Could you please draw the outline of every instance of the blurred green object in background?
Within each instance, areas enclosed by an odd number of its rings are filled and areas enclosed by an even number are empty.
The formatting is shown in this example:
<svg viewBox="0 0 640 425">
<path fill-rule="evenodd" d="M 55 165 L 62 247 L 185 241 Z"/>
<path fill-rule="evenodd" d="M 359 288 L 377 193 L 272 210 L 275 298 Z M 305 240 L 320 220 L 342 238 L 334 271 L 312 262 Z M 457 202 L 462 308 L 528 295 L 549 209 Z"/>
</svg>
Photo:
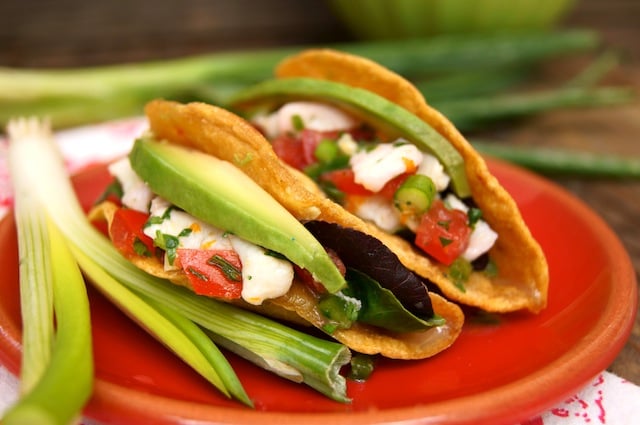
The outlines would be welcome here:
<svg viewBox="0 0 640 425">
<path fill-rule="evenodd" d="M 437 34 L 453 33 L 466 34 L 498 32 L 539 30 L 553 27 L 575 4 L 578 0 L 328 0 L 336 14 L 353 33 L 357 37 L 364 39 L 380 39 L 425 37 Z"/>
</svg>

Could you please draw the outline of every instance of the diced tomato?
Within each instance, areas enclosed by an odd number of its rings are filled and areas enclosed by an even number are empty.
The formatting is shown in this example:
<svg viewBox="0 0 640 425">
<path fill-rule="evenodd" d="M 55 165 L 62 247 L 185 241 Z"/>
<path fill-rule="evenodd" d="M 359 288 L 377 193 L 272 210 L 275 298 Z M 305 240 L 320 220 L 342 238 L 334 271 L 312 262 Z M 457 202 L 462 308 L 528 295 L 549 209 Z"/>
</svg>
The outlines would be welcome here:
<svg viewBox="0 0 640 425">
<path fill-rule="evenodd" d="M 148 215 L 139 211 L 125 208 L 120 208 L 115 213 L 110 228 L 110 236 L 115 246 L 125 257 L 130 258 L 134 256 L 151 256 L 154 252 L 153 240 L 142 232 L 144 225 L 148 219 Z"/>
<path fill-rule="evenodd" d="M 464 252 L 468 245 L 471 229 L 468 225 L 467 214 L 459 210 L 448 209 L 441 200 L 435 200 L 427 213 L 423 215 L 419 226 L 416 233 L 415 244 L 438 261 L 446 265 L 450 265 L 458 257 Z"/>
<path fill-rule="evenodd" d="M 322 140 L 329 138 L 337 138 L 336 132 L 321 132 L 305 129 L 298 134 L 284 134 L 279 136 L 272 141 L 272 146 L 276 154 L 287 164 L 297 169 L 302 170 L 308 166 L 317 162 L 315 155 L 315 150 Z"/>
<path fill-rule="evenodd" d="M 301 141 L 293 135 L 285 134 L 279 136 L 272 141 L 272 146 L 277 156 L 287 164 L 297 169 L 302 170 L 305 166 L 303 150 Z"/>
<path fill-rule="evenodd" d="M 411 174 L 403 174 L 398 176 L 386 183 L 384 187 L 379 192 L 375 193 L 367 189 L 363 186 L 355 181 L 355 176 L 353 170 L 349 168 L 327 171 L 321 175 L 320 179 L 333 183 L 337 189 L 349 195 L 368 196 L 379 195 L 387 199 L 393 199 L 395 192 L 402 183 Z"/>
<path fill-rule="evenodd" d="M 354 173 L 350 168 L 327 171 L 321 175 L 320 179 L 326 181 L 333 183 L 338 190 L 347 194 L 365 196 L 373 195 L 373 193 L 360 184 L 355 182 Z"/>
<path fill-rule="evenodd" d="M 217 250 L 213 249 L 207 250 L 178 248 L 177 253 L 177 262 L 184 271 L 189 279 L 193 290 L 196 294 L 218 298 L 236 299 L 241 297 L 242 285 L 241 269 L 242 265 L 238 254 L 232 250 Z"/>
<path fill-rule="evenodd" d="M 387 199 L 393 199 L 396 191 L 399 187 L 411 174 L 409 173 L 404 173 L 394 178 L 385 184 L 385 186 L 377 193 L 381 196 Z"/>
</svg>

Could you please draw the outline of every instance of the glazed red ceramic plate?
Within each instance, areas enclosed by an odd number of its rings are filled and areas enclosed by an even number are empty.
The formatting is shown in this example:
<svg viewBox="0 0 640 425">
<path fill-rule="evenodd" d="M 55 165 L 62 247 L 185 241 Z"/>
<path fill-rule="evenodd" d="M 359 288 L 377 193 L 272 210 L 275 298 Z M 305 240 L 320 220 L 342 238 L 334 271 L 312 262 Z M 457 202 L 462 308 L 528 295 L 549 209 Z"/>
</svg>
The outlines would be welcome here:
<svg viewBox="0 0 640 425">
<path fill-rule="evenodd" d="M 321 424 L 402 423 L 477 424 L 513 424 L 534 416 L 574 393 L 611 363 L 629 336 L 637 307 L 635 274 L 628 256 L 617 238 L 598 216 L 567 192 L 539 177 L 504 163 L 491 161 L 491 169 L 517 201 L 526 221 L 547 255 L 551 279 L 548 308 L 538 315 L 510 314 L 487 320 L 469 317 L 461 336 L 451 348 L 431 359 L 420 361 L 381 361 L 372 377 L 365 383 L 349 382 L 348 393 L 353 399 L 352 404 L 341 404 L 327 399 L 307 387 L 280 379 L 234 356 L 229 357 L 255 406 L 253 411 L 222 397 L 214 389 L 97 294 L 90 292 L 97 380 L 94 395 L 85 411 L 86 416 L 102 423 L 150 423 L 169 424 L 188 423 Z M 0 284 L 0 360 L 13 372 L 18 371 L 20 327 L 16 237 L 12 218 L 0 222 L 0 269 L 4 272 Z M 75 181 L 80 198 L 88 204 L 101 192 L 108 178 L 104 167 L 96 167 L 79 174 Z"/>
</svg>

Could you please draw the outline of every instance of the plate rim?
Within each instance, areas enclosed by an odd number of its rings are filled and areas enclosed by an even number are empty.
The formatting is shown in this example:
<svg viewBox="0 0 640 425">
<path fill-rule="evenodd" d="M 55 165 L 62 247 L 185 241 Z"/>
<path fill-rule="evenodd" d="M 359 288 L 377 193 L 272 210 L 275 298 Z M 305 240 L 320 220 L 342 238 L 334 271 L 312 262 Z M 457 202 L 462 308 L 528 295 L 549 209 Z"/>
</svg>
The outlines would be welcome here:
<svg viewBox="0 0 640 425">
<path fill-rule="evenodd" d="M 99 420 L 108 419 L 109 415 L 105 416 L 105 411 L 116 412 L 143 419 L 156 418 L 160 423 L 175 424 L 185 421 L 196 420 L 203 423 L 273 423 L 292 424 L 302 422 L 313 424 L 325 424 L 329 420 L 336 424 L 393 423 L 437 423 L 450 425 L 475 424 L 486 421 L 493 423 L 510 423 L 528 419 L 570 396 L 609 366 L 623 347 L 631 333 L 638 307 L 637 300 L 637 276 L 629 255 L 617 234 L 611 228 L 592 208 L 568 190 L 542 176 L 518 166 L 493 158 L 487 158 L 490 167 L 496 167 L 534 181 L 541 189 L 552 192 L 554 197 L 560 197 L 563 205 L 593 225 L 593 233 L 601 240 L 609 245 L 609 257 L 612 261 L 610 282 L 621 282 L 629 291 L 609 291 L 609 299 L 601 316 L 617 320 L 604 322 L 600 318 L 589 332 L 589 336 L 597 330 L 596 338 L 588 340 L 584 338 L 568 352 L 552 362 L 524 377 L 484 392 L 432 403 L 420 404 L 415 406 L 384 409 L 372 411 L 324 412 L 317 413 L 277 412 L 231 408 L 224 406 L 204 406 L 200 403 L 173 399 L 161 395 L 145 393 L 96 377 L 95 391 L 85 410 L 87 417 Z M 537 397 L 534 403 L 526 396 L 531 387 L 538 388 L 542 386 L 553 388 L 551 384 L 557 373 L 557 368 L 562 371 L 573 369 L 570 384 L 564 383 L 561 390 L 547 392 L 548 397 Z M 173 419 L 153 417 L 154 407 L 160 402 L 171 409 Z M 616 307 L 615 301 L 625 298 L 628 302 L 624 310 Z M 6 368 L 16 375 L 18 366 L 5 363 Z M 3 336 L 0 340 L 0 347 L 5 352 L 8 345 Z M 596 361 L 584 362 L 595 353 L 599 353 Z M 455 404 L 455 415 L 450 414 Z M 604 341 L 608 344 L 597 344 Z"/>
</svg>

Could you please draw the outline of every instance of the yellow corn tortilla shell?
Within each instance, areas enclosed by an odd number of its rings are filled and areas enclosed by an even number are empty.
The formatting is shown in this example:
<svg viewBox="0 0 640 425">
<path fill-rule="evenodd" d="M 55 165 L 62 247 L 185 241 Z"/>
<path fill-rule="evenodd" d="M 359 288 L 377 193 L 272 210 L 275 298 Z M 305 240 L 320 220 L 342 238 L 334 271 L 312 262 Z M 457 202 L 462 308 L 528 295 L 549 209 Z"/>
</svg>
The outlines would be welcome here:
<svg viewBox="0 0 640 425">
<path fill-rule="evenodd" d="M 375 327 L 357 323 L 349 329 L 335 331 L 331 336 L 353 350 L 367 354 L 380 354 L 386 357 L 397 359 L 422 359 L 433 356 L 451 346 L 462 330 L 464 315 L 459 307 L 436 294 L 431 293 L 430 296 L 435 313 L 447 320 L 444 325 L 419 332 L 400 333 L 391 333 Z M 234 305 L 279 319 L 302 325 L 312 325 L 320 328 L 326 322 L 317 307 L 317 298 L 304 283 L 295 280 L 287 295 L 266 301 L 260 306 L 251 305 L 241 300 L 232 301 Z M 165 270 L 159 258 L 134 255 L 128 258 L 134 265 L 152 275 L 169 280 L 175 284 L 192 289 L 186 274 L 180 270 Z M 106 220 L 109 230 L 115 213 L 120 207 L 110 202 L 103 202 L 90 211 L 89 219 L 93 221 Z"/>
<path fill-rule="evenodd" d="M 158 100 L 148 104 L 146 110 L 152 130 L 158 137 L 199 149 L 234 163 L 275 198 L 301 221 L 319 219 L 340 224 L 368 233 L 379 239 L 397 254 L 404 265 L 436 284 L 448 299 L 493 312 L 507 312 L 525 309 L 537 313 L 547 305 L 548 271 L 544 254 L 526 226 L 514 201 L 489 172 L 485 162 L 449 121 L 429 106 L 414 86 L 396 74 L 368 60 L 329 50 L 310 50 L 284 61 L 277 69 L 278 77 L 303 77 L 325 78 L 371 90 L 401 105 L 426 121 L 449 140 L 464 158 L 467 175 L 475 201 L 483 211 L 485 219 L 498 234 L 500 238 L 490 254 L 498 266 L 499 276 L 493 279 L 478 272 L 472 274 L 463 292 L 446 275 L 446 268 L 435 262 L 401 238 L 389 234 L 349 213 L 322 194 L 307 177 L 287 166 L 277 158 L 270 145 L 258 131 L 248 123 L 236 120 L 234 115 L 227 111 L 207 105 L 195 103 L 184 105 Z"/>
<path fill-rule="evenodd" d="M 465 293 L 458 289 L 454 283 L 445 276 L 446 268 L 437 264 L 416 250 L 408 243 L 394 235 L 377 236 L 398 255 L 407 267 L 434 282 L 448 299 L 494 312 L 507 312 L 525 309 L 537 313 L 546 306 L 549 280 L 547 263 L 543 252 L 526 225 L 514 200 L 490 173 L 484 160 L 448 119 L 428 105 L 421 93 L 407 80 L 374 62 L 363 58 L 327 49 L 311 49 L 286 59 L 276 69 L 277 78 L 306 77 L 330 80 L 371 91 L 405 108 L 430 125 L 451 143 L 463 157 L 467 176 L 474 200 L 483 212 L 483 217 L 500 236 L 491 252 L 491 257 L 498 265 L 499 277 L 492 279 L 476 271 L 465 285 Z"/>
</svg>

